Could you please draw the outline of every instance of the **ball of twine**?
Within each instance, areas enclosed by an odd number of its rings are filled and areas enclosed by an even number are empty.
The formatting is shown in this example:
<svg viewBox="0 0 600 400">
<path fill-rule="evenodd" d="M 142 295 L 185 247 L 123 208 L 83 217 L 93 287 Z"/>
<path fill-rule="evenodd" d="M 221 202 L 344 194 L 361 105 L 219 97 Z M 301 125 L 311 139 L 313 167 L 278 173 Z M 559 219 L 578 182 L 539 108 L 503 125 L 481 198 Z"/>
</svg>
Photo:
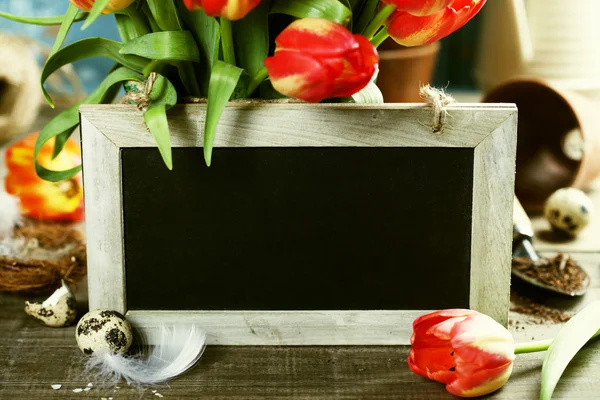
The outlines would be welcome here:
<svg viewBox="0 0 600 400">
<path fill-rule="evenodd" d="M 152 72 L 148 77 L 144 83 L 135 82 L 131 82 L 128 86 L 126 95 L 121 102 L 124 104 L 135 104 L 140 111 L 145 111 L 148 107 L 150 103 L 150 96 L 155 83 L 157 78 L 157 73 Z"/>
</svg>

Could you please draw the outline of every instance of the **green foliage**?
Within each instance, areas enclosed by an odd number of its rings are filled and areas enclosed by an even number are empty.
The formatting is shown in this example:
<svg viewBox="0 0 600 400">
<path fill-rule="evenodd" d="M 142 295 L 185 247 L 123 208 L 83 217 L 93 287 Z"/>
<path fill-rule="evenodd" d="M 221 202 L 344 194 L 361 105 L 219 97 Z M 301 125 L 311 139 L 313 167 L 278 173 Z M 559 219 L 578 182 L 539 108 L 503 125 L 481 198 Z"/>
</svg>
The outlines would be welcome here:
<svg viewBox="0 0 600 400">
<path fill-rule="evenodd" d="M 260 5 L 238 22 L 208 16 L 201 10 L 190 13 L 181 0 L 139 0 L 115 15 L 122 43 L 100 38 L 88 38 L 63 47 L 64 41 L 74 22 L 85 21 L 82 29 L 89 27 L 101 14 L 110 0 L 97 0 L 89 14 L 80 12 L 74 5 L 70 5 L 65 15 L 58 17 L 32 18 L 16 16 L 0 12 L 0 17 L 31 24 L 60 26 L 53 50 L 42 71 L 41 82 L 43 93 L 49 104 L 53 106 L 52 100 L 44 85 L 47 79 L 60 68 L 77 61 L 92 57 L 103 57 L 115 61 L 115 68 L 95 91 L 84 100 L 82 104 L 111 102 L 125 81 L 142 82 L 153 73 L 157 74 L 147 107 L 143 112 L 145 121 L 156 142 L 167 167 L 172 168 L 173 164 L 166 111 L 177 103 L 179 96 L 198 96 L 208 98 L 207 115 L 205 126 L 205 156 L 207 164 L 211 163 L 213 146 L 219 120 L 227 103 L 231 99 L 259 96 L 266 98 L 282 98 L 271 86 L 263 62 L 273 48 L 274 41 L 269 22 L 274 18 L 286 21 L 296 18 L 323 18 L 346 25 L 351 30 L 364 29 L 376 12 L 379 1 L 367 0 L 263 0 Z M 74 106 L 62 113 L 49 123 L 40 134 L 36 149 L 36 154 L 44 143 L 56 137 L 55 155 L 61 151 L 66 141 L 78 124 L 78 106 Z M 67 171 L 51 171 L 37 165 L 38 174 L 45 179 L 55 181 L 67 178 L 78 172 L 78 168 Z M 382 99 L 374 86 L 369 87 L 347 100 L 358 102 L 378 102 Z"/>
</svg>

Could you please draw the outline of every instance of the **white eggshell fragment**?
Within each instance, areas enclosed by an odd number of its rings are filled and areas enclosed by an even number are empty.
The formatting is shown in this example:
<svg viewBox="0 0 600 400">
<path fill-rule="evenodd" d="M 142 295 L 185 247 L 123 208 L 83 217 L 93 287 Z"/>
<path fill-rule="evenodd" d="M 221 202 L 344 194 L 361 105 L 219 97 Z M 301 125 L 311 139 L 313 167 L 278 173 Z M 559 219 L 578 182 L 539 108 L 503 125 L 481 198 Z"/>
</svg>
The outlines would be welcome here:
<svg viewBox="0 0 600 400">
<path fill-rule="evenodd" d="M 575 236 L 585 228 L 588 224 L 594 211 L 592 201 L 583 191 L 573 188 L 563 188 L 553 193 L 546 202 L 544 212 L 545 217 L 555 230 L 565 233 L 570 236 Z"/>
<path fill-rule="evenodd" d="M 127 352 L 132 343 L 133 337 L 131 326 L 124 316 L 117 312 L 109 310 L 100 309 L 89 312 L 81 318 L 76 329 L 76 337 L 77 343 L 82 352 L 88 355 L 101 351 L 109 351 L 113 353 L 123 354 Z"/>
<path fill-rule="evenodd" d="M 71 291 L 63 280 L 62 286 L 58 289 L 46 300 L 42 303 L 34 303 L 26 302 L 25 311 L 27 314 L 35 318 L 44 324 L 51 327 L 63 327 L 71 325 L 77 316 L 77 303 L 75 298 Z"/>
</svg>

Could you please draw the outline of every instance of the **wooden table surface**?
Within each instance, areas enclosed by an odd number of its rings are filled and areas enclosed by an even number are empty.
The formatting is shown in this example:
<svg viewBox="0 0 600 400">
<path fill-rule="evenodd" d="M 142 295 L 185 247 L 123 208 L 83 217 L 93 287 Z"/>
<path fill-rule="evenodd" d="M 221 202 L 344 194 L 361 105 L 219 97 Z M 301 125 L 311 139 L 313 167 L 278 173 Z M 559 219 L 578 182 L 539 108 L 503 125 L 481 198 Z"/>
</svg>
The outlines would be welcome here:
<svg viewBox="0 0 600 400">
<path fill-rule="evenodd" d="M 167 385 L 139 390 L 122 383 L 119 389 L 104 389 L 95 386 L 86 392 L 75 393 L 72 389 L 83 388 L 94 380 L 84 375 L 82 365 L 84 357 L 76 347 L 73 327 L 57 329 L 43 327 L 25 315 L 23 308 L 25 300 L 44 300 L 0 294 L 0 399 L 14 400 L 21 399 L 143 399 L 158 398 L 153 389 L 166 398 L 275 399 L 451 399 L 443 386 L 415 375 L 409 371 L 406 362 L 409 348 L 404 346 L 390 347 L 209 347 L 198 366 L 186 374 Z M 598 212 L 592 225 L 574 242 L 553 243 L 547 232 L 547 225 L 540 217 L 534 221 L 540 247 L 549 254 L 566 249 L 591 275 L 593 286 L 583 298 L 569 299 L 531 290 L 517 282 L 513 282 L 514 289 L 539 301 L 565 311 L 577 311 L 590 302 L 600 298 L 600 188 L 592 193 Z M 593 341 L 578 355 L 566 372 L 555 393 L 554 399 L 600 399 L 600 341 Z M 544 353 L 518 356 L 512 377 L 503 389 L 486 398 L 514 400 L 538 398 L 540 372 Z M 552 338 L 561 325 L 536 324 L 536 318 L 511 312 L 511 328 L 518 342 Z M 81 308 L 85 309 L 85 284 L 80 284 L 77 290 Z M 52 390 L 52 384 L 62 384 L 61 390 Z M 0 178 L 3 174 L 4 164 L 0 157 Z"/>
</svg>

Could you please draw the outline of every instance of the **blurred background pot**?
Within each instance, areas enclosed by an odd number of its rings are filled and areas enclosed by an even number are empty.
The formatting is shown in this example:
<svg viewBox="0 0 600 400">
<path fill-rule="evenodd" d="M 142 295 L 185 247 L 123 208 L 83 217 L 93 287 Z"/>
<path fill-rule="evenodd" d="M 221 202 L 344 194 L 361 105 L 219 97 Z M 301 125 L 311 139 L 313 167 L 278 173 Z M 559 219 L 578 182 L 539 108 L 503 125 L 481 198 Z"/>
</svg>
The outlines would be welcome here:
<svg viewBox="0 0 600 400">
<path fill-rule="evenodd" d="M 397 44 L 391 40 L 386 40 L 379 49 L 380 61 L 379 66 L 380 70 L 377 81 L 379 87 L 383 94 L 384 98 L 387 103 L 421 102 L 423 101 L 419 94 L 419 90 L 421 86 L 432 82 L 438 54 L 440 50 L 440 44 L 437 42 L 426 46 L 418 47 L 404 47 Z"/>
<path fill-rule="evenodd" d="M 493 103 L 516 103 L 519 109 L 518 143 L 517 156 L 516 194 L 527 211 L 534 212 L 542 211 L 545 200 L 557 189 L 570 186 L 586 190 L 594 179 L 600 175 L 600 116 L 598 104 L 578 94 L 557 89 L 545 81 L 534 78 L 520 78 L 506 82 L 485 95 L 484 102 Z"/>
<path fill-rule="evenodd" d="M 545 80 L 558 89 L 573 91 L 600 100 L 600 52 L 596 51 L 600 37 L 600 25 L 597 20 L 600 13 L 600 0 L 494 0 L 488 2 L 483 12 L 483 20 L 476 72 L 477 79 L 485 91 L 508 79 L 524 75 L 538 77 Z"/>
</svg>

